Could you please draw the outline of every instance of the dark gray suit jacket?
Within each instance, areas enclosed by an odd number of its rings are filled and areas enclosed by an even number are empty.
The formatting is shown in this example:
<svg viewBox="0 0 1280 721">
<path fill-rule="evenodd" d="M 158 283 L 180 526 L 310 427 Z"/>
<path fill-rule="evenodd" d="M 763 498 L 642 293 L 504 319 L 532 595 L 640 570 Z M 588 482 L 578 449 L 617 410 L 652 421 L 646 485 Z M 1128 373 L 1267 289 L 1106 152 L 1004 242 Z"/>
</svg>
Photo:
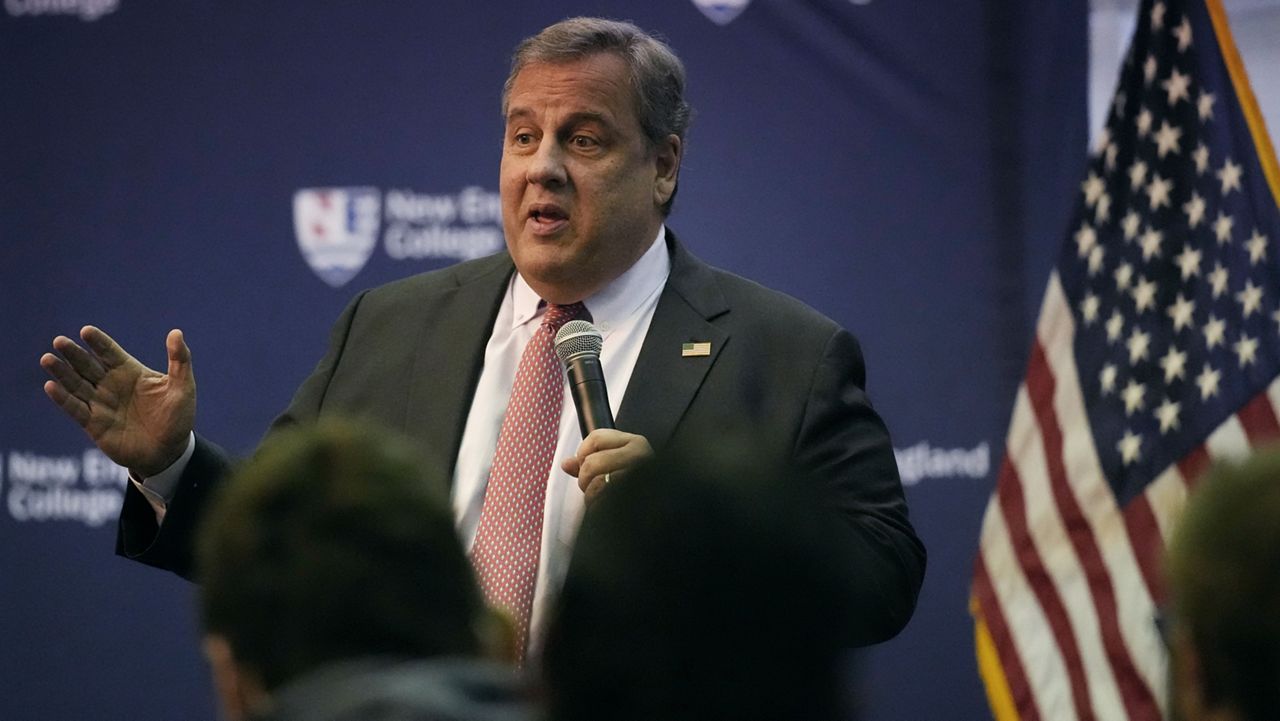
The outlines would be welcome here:
<svg viewBox="0 0 1280 721">
<path fill-rule="evenodd" d="M 894 636 L 910 618 L 923 577 L 926 554 L 910 523 L 888 433 L 864 393 L 865 368 L 857 340 L 835 323 L 795 299 L 700 262 L 669 234 L 671 270 L 615 421 L 619 429 L 645 436 L 658 452 L 676 439 L 710 441 L 735 435 L 748 438 L 757 455 L 810 472 L 825 484 L 833 508 L 848 520 L 848 541 L 832 562 L 847 563 L 860 580 L 859 614 L 866 622 L 860 641 L 870 643 Z M 272 427 L 312 420 L 326 413 L 370 418 L 419 440 L 435 455 L 433 472 L 450 479 L 496 313 L 514 267 L 508 254 L 502 253 L 404 279 L 362 293 L 351 302 L 333 327 L 329 350 Z M 222 450 L 198 437 L 196 451 L 158 530 L 151 507 L 131 485 L 127 493 L 118 535 L 117 553 L 190 577 L 193 534 L 208 495 L 231 465 Z M 710 342 L 710 356 L 683 358 L 680 347 L 687 342 Z"/>
</svg>

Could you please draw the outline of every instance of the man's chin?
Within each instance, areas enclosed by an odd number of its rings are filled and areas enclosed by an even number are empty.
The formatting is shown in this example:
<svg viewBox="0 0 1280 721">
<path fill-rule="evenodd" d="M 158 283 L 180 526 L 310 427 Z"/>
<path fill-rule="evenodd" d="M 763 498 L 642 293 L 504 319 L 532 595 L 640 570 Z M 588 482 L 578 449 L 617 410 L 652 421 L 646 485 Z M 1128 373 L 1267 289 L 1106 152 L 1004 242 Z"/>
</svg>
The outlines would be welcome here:
<svg viewBox="0 0 1280 721">
<path fill-rule="evenodd" d="M 522 277 L 545 299 L 552 302 L 564 302 L 546 296 L 556 290 L 566 290 L 577 286 L 588 272 L 581 262 L 569 253 L 566 248 L 543 243 L 533 247 L 526 245 L 522 247 L 521 252 L 513 255 L 513 259 Z"/>
</svg>

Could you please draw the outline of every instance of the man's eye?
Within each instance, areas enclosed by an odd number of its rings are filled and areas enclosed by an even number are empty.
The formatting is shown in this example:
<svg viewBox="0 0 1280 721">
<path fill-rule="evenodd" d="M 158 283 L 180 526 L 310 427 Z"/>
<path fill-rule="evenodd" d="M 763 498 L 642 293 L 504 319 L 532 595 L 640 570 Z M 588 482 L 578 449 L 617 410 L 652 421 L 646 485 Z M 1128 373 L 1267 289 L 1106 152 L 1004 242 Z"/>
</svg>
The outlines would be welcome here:
<svg viewBox="0 0 1280 721">
<path fill-rule="evenodd" d="M 574 135 L 570 141 L 573 146 L 582 149 L 591 149 L 597 147 L 599 144 L 595 138 L 584 135 Z"/>
<path fill-rule="evenodd" d="M 524 146 L 531 145 L 534 141 L 534 136 L 530 133 L 518 133 L 513 136 L 513 143 L 517 145 Z"/>
</svg>

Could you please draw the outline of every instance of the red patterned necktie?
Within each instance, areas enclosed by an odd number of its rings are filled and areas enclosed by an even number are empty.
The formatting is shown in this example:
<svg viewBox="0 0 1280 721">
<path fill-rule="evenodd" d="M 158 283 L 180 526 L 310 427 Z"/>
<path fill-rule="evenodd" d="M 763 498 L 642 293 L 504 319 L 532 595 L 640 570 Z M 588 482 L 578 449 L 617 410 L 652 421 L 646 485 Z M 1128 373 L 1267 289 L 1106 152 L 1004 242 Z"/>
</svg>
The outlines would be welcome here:
<svg viewBox="0 0 1280 721">
<path fill-rule="evenodd" d="M 565 385 L 565 373 L 554 351 L 554 337 L 561 326 L 570 320 L 589 315 L 581 302 L 567 305 L 548 305 L 543 321 L 526 346 L 522 354 L 496 448 L 471 557 L 488 604 L 511 614 L 516 627 L 519 658 L 523 659 L 527 645 L 540 556 L 546 488 L 559 432 Z"/>
</svg>

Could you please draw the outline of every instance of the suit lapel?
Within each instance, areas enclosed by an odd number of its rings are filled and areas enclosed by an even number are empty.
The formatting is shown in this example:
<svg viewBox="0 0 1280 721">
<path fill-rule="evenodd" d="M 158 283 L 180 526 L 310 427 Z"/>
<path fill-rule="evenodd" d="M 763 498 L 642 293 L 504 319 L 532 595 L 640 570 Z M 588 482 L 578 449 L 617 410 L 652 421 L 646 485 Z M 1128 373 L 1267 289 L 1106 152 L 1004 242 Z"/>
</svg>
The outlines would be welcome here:
<svg viewBox="0 0 1280 721">
<path fill-rule="evenodd" d="M 429 450 L 442 477 L 452 479 L 458 451 L 494 321 L 513 268 L 509 255 L 501 254 L 486 262 L 457 269 L 453 282 L 422 301 L 425 308 L 442 308 L 425 321 L 416 342 L 413 372 L 408 387 L 404 430 L 409 437 L 429 439 L 434 447 Z M 617 425 L 622 430 L 643 435 L 656 447 L 665 446 L 730 336 L 710 321 L 730 310 L 711 269 L 687 252 L 668 230 L 671 269 L 619 410 Z M 710 355 L 686 357 L 680 352 L 684 343 L 711 343 Z"/>
<path fill-rule="evenodd" d="M 729 334 L 710 321 L 730 310 L 711 269 L 686 251 L 668 230 L 668 246 L 671 252 L 671 271 L 659 301 L 632 374 L 616 420 L 618 429 L 645 436 L 656 449 L 666 445 L 716 359 L 729 339 Z M 703 356 L 682 356 L 683 343 L 711 343 L 710 354 Z"/>
<path fill-rule="evenodd" d="M 484 352 L 513 267 L 510 258 L 504 253 L 496 256 L 490 261 L 457 269 L 454 284 L 445 286 L 437 297 L 423 298 L 423 308 L 441 308 L 426 319 L 417 340 L 405 420 L 405 431 L 410 437 L 429 439 L 434 448 L 428 449 L 444 478 L 452 479 L 461 438 L 484 359 Z"/>
</svg>

